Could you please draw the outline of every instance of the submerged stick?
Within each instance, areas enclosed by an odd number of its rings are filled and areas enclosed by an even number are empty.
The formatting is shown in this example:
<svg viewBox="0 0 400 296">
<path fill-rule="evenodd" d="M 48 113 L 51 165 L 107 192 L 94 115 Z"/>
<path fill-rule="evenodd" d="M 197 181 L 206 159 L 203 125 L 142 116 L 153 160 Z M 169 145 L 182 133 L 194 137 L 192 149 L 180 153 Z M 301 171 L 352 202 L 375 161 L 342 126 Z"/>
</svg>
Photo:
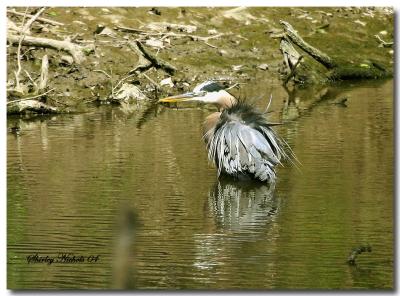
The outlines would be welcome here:
<svg viewBox="0 0 400 296">
<path fill-rule="evenodd" d="M 371 246 L 367 245 L 365 246 L 360 246 L 356 248 L 353 249 L 349 256 L 347 260 L 347 263 L 350 265 L 356 265 L 356 259 L 358 255 L 363 253 L 366 252 L 371 252 L 372 250 Z"/>
</svg>

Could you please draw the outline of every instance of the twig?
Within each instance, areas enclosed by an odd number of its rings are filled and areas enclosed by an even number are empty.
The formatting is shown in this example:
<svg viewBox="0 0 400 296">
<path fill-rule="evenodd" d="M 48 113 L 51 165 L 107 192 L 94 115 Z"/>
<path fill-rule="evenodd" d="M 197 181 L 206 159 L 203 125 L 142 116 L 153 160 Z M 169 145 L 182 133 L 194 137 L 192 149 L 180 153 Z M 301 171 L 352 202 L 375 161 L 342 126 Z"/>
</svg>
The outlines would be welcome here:
<svg viewBox="0 0 400 296">
<path fill-rule="evenodd" d="M 22 30 L 22 34 L 23 32 L 24 34 L 29 31 L 30 28 L 33 23 L 40 15 L 41 14 L 43 13 L 46 8 L 45 7 L 41 7 L 43 8 L 40 8 L 38 12 L 33 16 L 30 19 L 25 25 Z"/>
<path fill-rule="evenodd" d="M 380 42 L 380 46 L 385 47 L 392 47 L 394 43 L 395 42 L 387 42 L 382 39 L 379 35 L 374 35 L 376 39 Z"/>
<path fill-rule="evenodd" d="M 8 105 L 12 103 L 14 103 L 22 101 L 35 99 L 43 96 L 55 90 L 55 88 L 53 88 L 41 94 L 35 96 L 19 99 L 10 101 L 6 103 Z"/>
<path fill-rule="evenodd" d="M 47 23 L 53 25 L 65 26 L 64 25 L 64 23 L 59 22 L 51 20 L 46 18 L 40 17 L 39 18 L 38 16 L 37 21 L 44 23 Z M 25 14 L 12 10 L 7 10 L 7 13 L 13 14 L 15 15 L 22 16 Z M 26 15 L 26 17 L 31 18 L 35 17 L 33 16 L 35 15 Z"/>
<path fill-rule="evenodd" d="M 32 78 L 27 70 L 24 70 L 24 71 L 29 79 L 32 83 L 34 86 L 36 90 L 37 88 L 37 84 L 36 83 Z"/>
<path fill-rule="evenodd" d="M 138 74 L 135 73 L 128 75 L 120 80 L 118 82 L 114 88 L 112 88 L 112 92 L 113 94 L 114 90 L 116 90 L 121 83 L 126 80 L 129 79 L 129 78 L 137 75 Z"/>
<path fill-rule="evenodd" d="M 241 84 L 238 83 L 236 83 L 231 86 L 225 89 L 225 90 L 229 90 L 236 87 L 237 86 Z"/>
<path fill-rule="evenodd" d="M 117 26 L 115 29 L 122 32 L 133 33 L 147 34 L 149 33 L 143 30 L 132 28 L 121 26 Z"/>
<path fill-rule="evenodd" d="M 93 72 L 98 72 L 104 74 L 108 79 L 109 77 L 111 88 L 111 96 L 113 99 L 114 95 L 114 89 L 115 89 L 113 85 L 112 74 L 112 69 L 111 71 L 111 75 L 104 71 L 104 70 L 98 69 L 100 70 L 93 70 Z M 94 95 L 93 92 L 92 95 Z M 97 99 L 98 98 L 94 99 L 97 100 Z M 89 102 L 91 102 L 90 100 Z"/>
<path fill-rule="evenodd" d="M 111 77 L 108 73 L 103 70 L 93 70 L 93 72 L 99 72 L 104 74 L 107 78 L 111 79 Z"/>
<path fill-rule="evenodd" d="M 207 46 L 214 48 L 219 48 L 207 42 L 211 39 L 215 39 L 227 34 L 221 33 L 211 36 L 200 36 L 189 34 L 180 34 L 172 32 L 150 32 L 139 29 L 134 28 L 130 28 L 121 26 L 117 26 L 116 29 L 123 32 L 126 32 L 139 34 L 145 36 L 162 36 L 160 40 L 163 40 L 170 37 L 177 38 L 186 38 L 184 37 L 190 38 L 194 41 L 200 41 L 204 42 Z"/>
<path fill-rule="evenodd" d="M 14 73 L 16 80 L 16 89 L 18 92 L 22 92 L 21 90 L 19 76 L 22 69 L 21 62 L 21 50 L 22 42 L 25 37 L 25 27 L 24 25 L 26 16 L 28 9 L 28 7 L 27 7 L 24 14 L 21 26 L 20 35 L 19 39 L 18 39 L 17 58 L 17 67 L 18 65 L 17 71 L 14 71 Z"/>
<path fill-rule="evenodd" d="M 137 46 L 143 54 L 145 58 L 151 62 L 153 66 L 157 67 L 155 68 L 160 68 L 167 72 L 168 74 L 173 75 L 177 70 L 175 67 L 159 58 L 155 57 L 153 54 L 146 50 L 142 44 L 138 41 L 135 42 Z"/>
<path fill-rule="evenodd" d="M 290 73 L 289 74 L 286 78 L 284 84 L 287 84 L 289 81 L 294 75 L 297 67 L 300 63 L 303 58 L 304 57 L 300 55 L 300 56 L 297 61 L 292 68 Z"/>
<path fill-rule="evenodd" d="M 44 55 L 42 59 L 41 72 L 40 80 L 39 84 L 38 91 L 44 90 L 46 88 L 48 79 L 48 69 L 49 65 L 48 60 L 48 56 L 46 55 Z"/>
<path fill-rule="evenodd" d="M 150 81 L 155 87 L 160 88 L 160 86 L 152 79 L 147 75 L 145 73 L 141 73 L 141 75 L 142 75 Z"/>
</svg>

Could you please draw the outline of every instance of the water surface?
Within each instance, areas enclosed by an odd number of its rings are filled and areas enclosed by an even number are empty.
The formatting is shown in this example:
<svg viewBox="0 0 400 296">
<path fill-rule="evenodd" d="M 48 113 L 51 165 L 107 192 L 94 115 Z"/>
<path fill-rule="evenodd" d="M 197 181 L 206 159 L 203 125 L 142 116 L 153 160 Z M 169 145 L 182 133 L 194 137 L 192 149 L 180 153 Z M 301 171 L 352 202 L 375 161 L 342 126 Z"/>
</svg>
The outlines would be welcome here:
<svg viewBox="0 0 400 296">
<path fill-rule="evenodd" d="M 84 114 L 57 116 L 28 121 L 20 118 L 9 117 L 7 174 L 8 222 L 8 288 L 69 288 L 212 289 L 393 289 L 393 81 L 389 81 L 339 85 L 331 88 L 322 100 L 315 100 L 303 93 L 289 95 L 277 86 L 273 91 L 272 119 L 288 122 L 276 129 L 291 146 L 301 164 L 298 168 L 286 164 L 278 170 L 279 180 L 274 189 L 262 184 L 240 183 L 217 179 L 216 170 L 208 163 L 205 148 L 201 138 L 201 123 L 211 111 L 206 108 L 174 109 L 161 108 L 144 121 L 137 112 L 126 116 L 116 107 L 105 106 Z M 98 262 L 67 264 L 27 264 L 26 256 L 37 254 L 43 256 L 57 257 L 59 253 L 88 256 L 100 255 Z M 346 260 L 351 248 L 367 244 L 372 247 L 372 252 L 359 255 L 356 266 L 347 265 Z M 272 91 L 261 83 L 254 89 L 246 89 L 246 95 L 252 97 Z M 348 96 L 347 107 L 332 103 L 344 96 Z M 256 103 L 261 108 L 265 108 L 266 100 Z"/>
</svg>

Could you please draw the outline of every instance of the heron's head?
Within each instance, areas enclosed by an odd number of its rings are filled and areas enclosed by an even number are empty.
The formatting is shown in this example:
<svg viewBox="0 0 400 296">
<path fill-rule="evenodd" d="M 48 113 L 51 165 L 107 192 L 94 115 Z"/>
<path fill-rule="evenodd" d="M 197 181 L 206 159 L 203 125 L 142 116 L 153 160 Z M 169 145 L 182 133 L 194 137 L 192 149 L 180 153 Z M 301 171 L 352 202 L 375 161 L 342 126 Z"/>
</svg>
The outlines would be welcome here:
<svg viewBox="0 0 400 296">
<path fill-rule="evenodd" d="M 196 86 L 193 91 L 178 95 L 165 98 L 159 100 L 159 102 L 179 102 L 196 101 L 204 103 L 212 104 L 216 105 L 222 109 L 228 108 L 236 104 L 237 100 L 230 93 L 225 90 L 225 88 L 215 81 L 207 81 Z"/>
</svg>

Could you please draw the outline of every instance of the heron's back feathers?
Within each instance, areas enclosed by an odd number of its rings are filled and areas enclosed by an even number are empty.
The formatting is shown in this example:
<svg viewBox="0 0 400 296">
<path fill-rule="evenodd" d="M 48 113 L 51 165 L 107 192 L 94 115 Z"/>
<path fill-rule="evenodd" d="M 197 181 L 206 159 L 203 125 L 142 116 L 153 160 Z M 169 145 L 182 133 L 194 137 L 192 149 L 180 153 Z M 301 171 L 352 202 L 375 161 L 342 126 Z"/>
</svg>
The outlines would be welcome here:
<svg viewBox="0 0 400 296">
<path fill-rule="evenodd" d="M 253 107 L 242 102 L 239 102 L 221 113 L 215 126 L 206 133 L 206 138 L 209 159 L 213 161 L 218 168 L 218 172 L 227 174 L 238 177 L 245 175 L 263 181 L 274 182 L 276 177 L 274 167 L 283 159 L 288 157 L 285 151 L 286 143 L 275 133 L 261 113 L 255 111 Z"/>
</svg>

